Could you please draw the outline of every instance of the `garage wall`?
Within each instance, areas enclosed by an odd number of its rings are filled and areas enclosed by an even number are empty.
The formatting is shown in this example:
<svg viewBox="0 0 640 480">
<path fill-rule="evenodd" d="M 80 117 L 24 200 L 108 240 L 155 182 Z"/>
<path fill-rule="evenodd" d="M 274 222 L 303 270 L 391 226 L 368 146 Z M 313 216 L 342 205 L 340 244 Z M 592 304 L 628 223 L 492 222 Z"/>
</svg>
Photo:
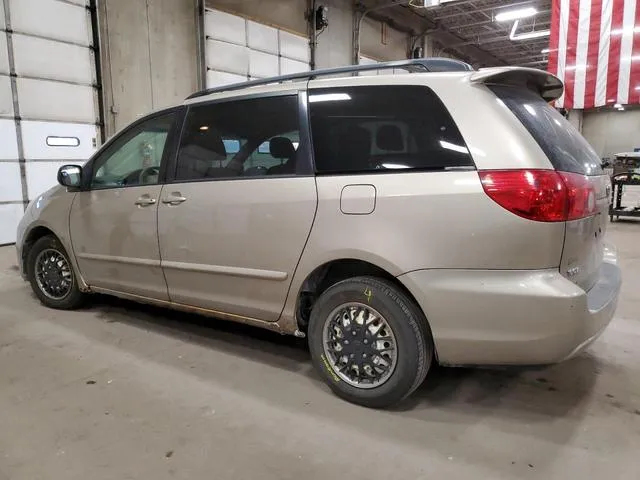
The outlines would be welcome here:
<svg viewBox="0 0 640 480">
<path fill-rule="evenodd" d="M 90 11 L 86 0 L 0 0 L 0 131 L 0 177 L 2 181 L 0 192 L 0 244 L 15 242 L 15 228 L 27 203 L 55 184 L 58 167 L 66 163 L 82 163 L 93 153 L 99 140 L 99 118 L 97 80 L 94 57 L 92 49 L 93 37 Z"/>
<path fill-rule="evenodd" d="M 106 127 L 107 136 L 111 136 L 137 118 L 152 111 L 182 102 L 184 98 L 198 89 L 198 72 L 197 31 L 196 27 L 197 11 L 195 0 L 99 0 L 99 22 L 101 39 Z"/>
<path fill-rule="evenodd" d="M 407 34 L 394 29 L 378 21 L 369 18 L 365 18 L 361 27 L 360 53 L 365 56 L 383 61 L 399 60 L 406 59 L 407 55 L 409 38 Z"/>
<path fill-rule="evenodd" d="M 307 37 L 285 30 L 251 20 L 241 16 L 213 9 L 206 9 L 204 22 L 206 78 L 207 88 L 250 80 L 288 74 L 309 70 L 309 45 Z"/>
<path fill-rule="evenodd" d="M 640 148 L 640 109 L 628 109 L 624 111 L 602 111 L 586 112 L 583 114 L 582 127 L 582 133 L 589 142 L 594 148 L 600 157 L 611 157 L 616 153 L 631 151 L 635 148 Z"/>
</svg>

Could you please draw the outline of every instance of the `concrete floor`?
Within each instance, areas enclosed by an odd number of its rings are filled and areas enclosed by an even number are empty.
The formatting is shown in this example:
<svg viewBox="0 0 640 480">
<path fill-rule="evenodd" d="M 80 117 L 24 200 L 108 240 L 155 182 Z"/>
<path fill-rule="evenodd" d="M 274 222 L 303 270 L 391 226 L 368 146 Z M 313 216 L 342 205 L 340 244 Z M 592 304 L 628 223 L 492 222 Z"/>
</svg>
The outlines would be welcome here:
<svg viewBox="0 0 640 480">
<path fill-rule="evenodd" d="M 224 479 L 406 479 L 593 478 L 622 479 L 637 478 L 639 465 L 640 421 L 640 223 L 622 222 L 611 224 L 609 238 L 620 249 L 625 284 L 617 316 L 605 334 L 586 353 L 569 362 L 539 371 L 484 371 L 464 369 L 436 369 L 413 398 L 394 411 L 375 411 L 353 406 L 334 397 L 314 374 L 303 342 L 244 327 L 103 298 L 83 312 L 60 312 L 43 308 L 19 278 L 12 248 L 0 248 L 0 480 Z"/>
</svg>

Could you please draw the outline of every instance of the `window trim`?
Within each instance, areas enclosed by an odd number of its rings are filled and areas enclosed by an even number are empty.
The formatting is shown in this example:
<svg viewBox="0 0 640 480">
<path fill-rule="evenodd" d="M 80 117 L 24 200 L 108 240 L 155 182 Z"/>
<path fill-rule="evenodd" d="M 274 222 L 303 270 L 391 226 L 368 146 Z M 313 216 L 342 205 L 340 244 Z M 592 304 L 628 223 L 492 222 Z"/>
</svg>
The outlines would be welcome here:
<svg viewBox="0 0 640 480">
<path fill-rule="evenodd" d="M 146 185 L 130 185 L 108 186 L 96 188 L 91 187 L 94 166 L 108 151 L 112 146 L 130 133 L 142 124 L 153 119 L 170 114 L 175 114 L 175 118 L 171 128 L 168 133 L 160 165 L 160 170 L 157 185 L 161 185 L 165 183 L 167 170 L 167 165 L 176 152 L 176 139 L 184 119 L 185 106 L 178 106 L 165 109 L 152 113 L 134 121 L 108 140 L 105 144 L 101 146 L 83 166 L 83 175 L 81 191 L 89 191 L 108 190 L 118 188 L 144 187 Z"/>
<path fill-rule="evenodd" d="M 222 98 L 204 101 L 198 101 L 190 103 L 186 106 L 175 150 L 168 162 L 165 180 L 165 184 L 175 184 L 209 182 L 249 180 L 263 180 L 285 178 L 309 177 L 315 175 L 310 140 L 310 130 L 308 112 L 306 88 L 298 87 L 281 91 L 249 94 Z M 247 176 L 210 178 L 177 179 L 177 162 L 180 144 L 183 137 L 188 115 L 192 108 L 248 100 L 277 97 L 293 97 L 297 96 L 298 123 L 300 138 L 296 168 L 296 172 L 292 174 L 278 175 Z"/>
</svg>

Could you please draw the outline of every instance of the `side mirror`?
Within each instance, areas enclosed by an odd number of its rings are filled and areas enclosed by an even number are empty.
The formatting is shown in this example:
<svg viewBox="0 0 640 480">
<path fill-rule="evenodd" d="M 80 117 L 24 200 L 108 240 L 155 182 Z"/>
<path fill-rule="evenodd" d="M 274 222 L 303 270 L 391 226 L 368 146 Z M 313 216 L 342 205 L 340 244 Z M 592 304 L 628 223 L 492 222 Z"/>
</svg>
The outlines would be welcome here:
<svg viewBox="0 0 640 480">
<path fill-rule="evenodd" d="M 58 183 L 65 187 L 74 188 L 80 188 L 82 183 L 82 167 L 75 165 L 63 165 L 58 171 L 57 179 Z"/>
</svg>

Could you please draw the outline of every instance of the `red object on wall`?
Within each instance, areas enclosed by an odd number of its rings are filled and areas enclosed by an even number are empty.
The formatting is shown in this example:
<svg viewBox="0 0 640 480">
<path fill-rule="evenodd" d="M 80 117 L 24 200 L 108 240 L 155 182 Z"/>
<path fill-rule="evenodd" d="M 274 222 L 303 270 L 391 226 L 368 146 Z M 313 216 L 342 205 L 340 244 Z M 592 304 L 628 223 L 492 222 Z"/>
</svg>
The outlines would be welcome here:
<svg viewBox="0 0 640 480">
<path fill-rule="evenodd" d="M 565 83 L 565 92 L 557 102 L 557 107 L 582 109 L 617 104 L 640 104 L 640 0 L 553 0 L 548 69 Z"/>
</svg>

